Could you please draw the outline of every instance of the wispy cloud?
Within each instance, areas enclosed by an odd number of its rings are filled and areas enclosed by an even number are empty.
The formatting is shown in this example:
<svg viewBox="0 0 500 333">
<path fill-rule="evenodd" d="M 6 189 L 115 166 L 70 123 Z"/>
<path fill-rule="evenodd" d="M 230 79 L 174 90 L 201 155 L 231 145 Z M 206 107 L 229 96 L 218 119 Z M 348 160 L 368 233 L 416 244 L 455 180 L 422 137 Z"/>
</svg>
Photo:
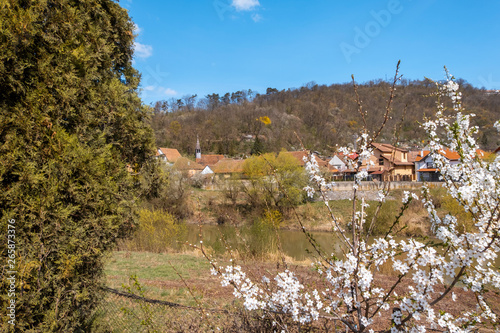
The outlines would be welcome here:
<svg viewBox="0 0 500 333">
<path fill-rule="evenodd" d="M 131 6 L 133 1 L 131 0 L 127 0 L 124 2 L 126 2 L 123 6 L 129 9 Z"/>
<path fill-rule="evenodd" d="M 143 44 L 136 42 L 134 42 L 134 55 L 139 58 L 143 59 L 147 58 L 151 56 L 153 52 L 153 50 L 152 46 Z"/>
<path fill-rule="evenodd" d="M 170 88 L 165 88 L 167 89 L 163 89 L 163 93 L 166 95 L 171 96 L 177 95 L 178 93 L 178 92 Z"/>
<path fill-rule="evenodd" d="M 241 11 L 247 11 L 252 10 L 257 7 L 261 5 L 260 4 L 258 0 L 232 0 L 231 6 L 233 6 L 236 10 Z"/>
<path fill-rule="evenodd" d="M 258 22 L 262 20 L 262 16 L 259 14 L 253 14 L 251 17 L 254 22 Z"/>
<path fill-rule="evenodd" d="M 162 86 L 149 85 L 142 88 L 143 97 L 144 96 L 155 96 L 158 98 L 163 98 L 177 96 L 179 93 L 175 90 L 171 88 L 167 88 Z"/>
</svg>

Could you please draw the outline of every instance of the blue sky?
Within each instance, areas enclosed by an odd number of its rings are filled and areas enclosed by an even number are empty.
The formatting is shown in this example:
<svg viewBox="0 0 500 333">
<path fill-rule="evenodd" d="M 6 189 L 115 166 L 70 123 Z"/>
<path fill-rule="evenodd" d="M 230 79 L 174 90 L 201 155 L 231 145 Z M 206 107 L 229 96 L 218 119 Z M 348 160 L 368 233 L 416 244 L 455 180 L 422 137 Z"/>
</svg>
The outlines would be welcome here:
<svg viewBox="0 0 500 333">
<path fill-rule="evenodd" d="M 428 77 L 437 80 L 444 78 L 443 65 L 456 77 L 462 78 L 475 86 L 490 89 L 500 89 L 500 1 L 398 0 L 370 1 L 294 0 L 121 0 L 120 5 L 127 9 L 137 27 L 136 47 L 134 65 L 142 74 L 141 96 L 146 104 L 192 94 L 202 97 L 211 93 L 223 94 L 247 88 L 263 94 L 268 87 L 280 89 L 297 88 L 311 81 L 322 84 L 349 82 L 352 73 L 359 82 L 393 77 L 397 61 L 401 59 L 401 72 L 406 79 L 421 79 Z"/>
</svg>

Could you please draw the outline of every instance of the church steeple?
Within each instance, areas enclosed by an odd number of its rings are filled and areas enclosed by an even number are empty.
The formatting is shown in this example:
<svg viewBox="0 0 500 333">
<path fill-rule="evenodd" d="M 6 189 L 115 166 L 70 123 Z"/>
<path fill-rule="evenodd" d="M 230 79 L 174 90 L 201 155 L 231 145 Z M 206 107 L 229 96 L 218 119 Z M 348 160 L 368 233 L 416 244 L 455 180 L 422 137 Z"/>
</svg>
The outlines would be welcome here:
<svg viewBox="0 0 500 333">
<path fill-rule="evenodd" d="M 201 149 L 198 136 L 197 137 L 197 141 L 195 151 L 195 155 L 196 159 L 201 159 Z"/>
</svg>

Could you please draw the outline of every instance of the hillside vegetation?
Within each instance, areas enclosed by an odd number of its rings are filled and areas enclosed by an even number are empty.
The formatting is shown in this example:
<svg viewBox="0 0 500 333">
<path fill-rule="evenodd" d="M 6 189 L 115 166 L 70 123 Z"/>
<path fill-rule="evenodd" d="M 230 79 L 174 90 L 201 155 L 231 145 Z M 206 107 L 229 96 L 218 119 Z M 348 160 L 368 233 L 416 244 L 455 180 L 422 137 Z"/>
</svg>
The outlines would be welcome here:
<svg viewBox="0 0 500 333">
<path fill-rule="evenodd" d="M 283 90 L 268 88 L 265 94 L 254 94 L 251 90 L 228 93 L 223 95 L 211 94 L 199 99 L 194 95 L 167 101 L 159 101 L 155 104 L 152 125 L 155 133 L 157 146 L 176 148 L 187 156 L 194 155 L 196 136 L 200 138 L 202 153 L 215 153 L 235 156 L 250 154 L 255 145 L 259 146 L 258 152 L 278 152 L 283 148 L 290 150 L 301 149 L 296 133 L 307 148 L 313 149 L 327 155 L 335 151 L 337 145 L 352 145 L 362 125 L 352 83 L 325 85 L 318 85 L 313 82 L 299 88 Z M 391 117 L 379 140 L 383 142 L 394 144 L 397 137 L 403 146 L 412 147 L 421 147 L 425 145 L 425 136 L 419 124 L 425 116 L 432 116 L 435 109 L 435 98 L 429 96 L 437 90 L 432 80 L 414 81 L 402 80 L 398 85 L 392 107 Z M 491 119 L 498 119 L 500 115 L 500 95 L 473 87 L 462 80 L 458 80 L 462 88 L 464 104 L 469 112 L 476 114 L 474 123 L 482 127 L 477 136 L 482 149 L 489 150 L 497 148 L 500 143 L 493 127 L 487 121 Z M 360 84 L 357 90 L 362 102 L 369 101 L 363 104 L 363 110 L 368 111 L 367 122 L 371 130 L 380 125 L 387 103 L 390 87 L 386 81 L 379 80 Z M 256 119 L 262 116 L 269 116 L 272 123 L 266 126 Z"/>
</svg>

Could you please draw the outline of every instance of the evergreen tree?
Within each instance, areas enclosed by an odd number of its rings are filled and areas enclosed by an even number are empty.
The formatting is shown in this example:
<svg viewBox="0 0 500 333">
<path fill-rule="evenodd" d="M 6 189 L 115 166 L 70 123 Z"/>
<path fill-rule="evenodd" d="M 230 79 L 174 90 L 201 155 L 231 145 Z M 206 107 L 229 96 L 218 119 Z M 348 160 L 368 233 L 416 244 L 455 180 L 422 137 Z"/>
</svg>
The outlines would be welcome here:
<svg viewBox="0 0 500 333">
<path fill-rule="evenodd" d="M 0 5 L 0 196 L 0 228 L 5 241 L 9 222 L 15 220 L 15 232 L 16 308 L 15 327 L 6 321 L 12 319 L 2 315 L 1 331 L 54 331 L 63 332 L 88 331 L 88 320 L 94 308 L 102 281 L 103 257 L 119 239 L 129 234 L 135 225 L 136 183 L 126 169 L 127 164 L 137 171 L 154 151 L 154 140 L 148 123 L 149 109 L 143 106 L 137 94 L 140 76 L 131 66 L 133 51 L 133 24 L 124 9 L 112 0 L 3 0 Z M 0 304 L 4 310 L 11 299 L 7 294 L 8 282 L 4 275 L 0 281 Z M 0 243 L 3 273 L 8 270 L 7 261 L 8 247 L 6 241 Z"/>
</svg>

